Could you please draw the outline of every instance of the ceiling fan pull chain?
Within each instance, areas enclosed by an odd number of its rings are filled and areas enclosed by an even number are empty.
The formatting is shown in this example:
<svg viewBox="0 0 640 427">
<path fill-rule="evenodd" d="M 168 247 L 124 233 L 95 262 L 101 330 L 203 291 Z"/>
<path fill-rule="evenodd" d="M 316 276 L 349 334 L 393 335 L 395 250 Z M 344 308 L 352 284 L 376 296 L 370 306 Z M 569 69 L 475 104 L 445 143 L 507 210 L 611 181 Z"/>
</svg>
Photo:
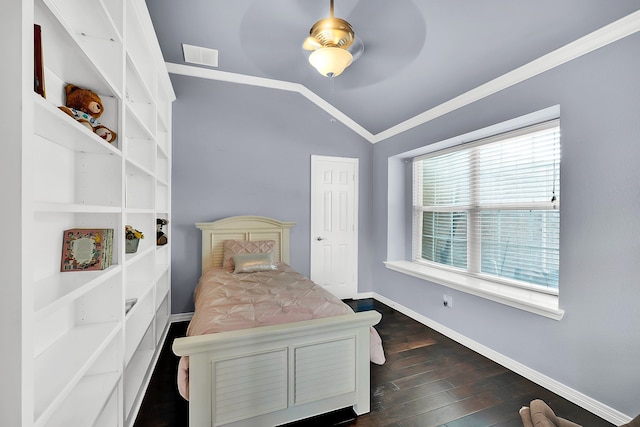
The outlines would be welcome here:
<svg viewBox="0 0 640 427">
<path fill-rule="evenodd" d="M 335 77 L 334 76 L 330 76 L 329 80 L 330 84 L 330 101 L 333 105 L 334 99 L 335 85 L 334 81 Z"/>
<path fill-rule="evenodd" d="M 330 75 L 329 80 L 330 90 L 329 94 L 330 102 L 333 106 L 334 104 L 334 92 L 335 92 L 334 88 L 335 82 L 334 84 L 335 77 Z M 336 122 L 335 116 L 334 118 L 332 114 L 330 120 L 331 124 Z"/>
</svg>

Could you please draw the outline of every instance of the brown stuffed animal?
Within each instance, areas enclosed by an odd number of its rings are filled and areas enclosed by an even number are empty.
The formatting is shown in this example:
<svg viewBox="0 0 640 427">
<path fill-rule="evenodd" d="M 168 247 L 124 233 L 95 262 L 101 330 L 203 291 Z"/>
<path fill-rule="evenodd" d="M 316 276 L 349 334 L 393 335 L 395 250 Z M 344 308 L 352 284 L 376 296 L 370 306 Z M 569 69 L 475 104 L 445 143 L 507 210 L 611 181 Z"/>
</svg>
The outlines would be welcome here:
<svg viewBox="0 0 640 427">
<path fill-rule="evenodd" d="M 100 97 L 91 90 L 80 88 L 72 84 L 65 85 L 66 102 L 66 106 L 61 106 L 58 108 L 66 113 L 108 142 L 114 142 L 117 136 L 115 132 L 103 125 L 97 119 L 103 114 L 103 105 Z"/>
</svg>

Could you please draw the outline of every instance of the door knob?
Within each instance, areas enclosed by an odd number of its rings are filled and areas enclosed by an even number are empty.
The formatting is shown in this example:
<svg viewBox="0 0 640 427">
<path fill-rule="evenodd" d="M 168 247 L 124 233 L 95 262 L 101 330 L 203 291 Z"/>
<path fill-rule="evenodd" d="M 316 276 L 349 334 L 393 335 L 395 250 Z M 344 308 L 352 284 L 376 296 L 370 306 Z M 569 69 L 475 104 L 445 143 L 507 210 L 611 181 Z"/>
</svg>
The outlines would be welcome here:
<svg viewBox="0 0 640 427">
<path fill-rule="evenodd" d="M 319 241 L 325 240 L 327 238 L 321 237 L 317 237 L 316 240 Z"/>
</svg>

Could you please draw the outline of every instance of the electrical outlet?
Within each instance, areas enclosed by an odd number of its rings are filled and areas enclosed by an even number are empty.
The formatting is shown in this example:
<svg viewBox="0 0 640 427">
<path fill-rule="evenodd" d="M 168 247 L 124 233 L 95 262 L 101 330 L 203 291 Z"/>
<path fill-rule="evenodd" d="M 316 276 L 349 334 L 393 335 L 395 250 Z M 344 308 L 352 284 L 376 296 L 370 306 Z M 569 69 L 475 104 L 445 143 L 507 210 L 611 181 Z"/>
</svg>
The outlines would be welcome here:
<svg viewBox="0 0 640 427">
<path fill-rule="evenodd" d="M 453 307 L 453 303 L 452 296 L 447 294 L 444 294 L 443 297 L 443 303 L 444 307 L 451 308 Z"/>
</svg>

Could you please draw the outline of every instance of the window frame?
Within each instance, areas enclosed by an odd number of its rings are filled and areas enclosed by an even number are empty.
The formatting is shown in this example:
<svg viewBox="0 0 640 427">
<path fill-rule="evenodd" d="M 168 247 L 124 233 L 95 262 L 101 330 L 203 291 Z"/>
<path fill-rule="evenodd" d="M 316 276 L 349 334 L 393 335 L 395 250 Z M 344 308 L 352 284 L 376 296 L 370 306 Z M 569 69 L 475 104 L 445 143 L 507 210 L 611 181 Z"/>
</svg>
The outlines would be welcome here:
<svg viewBox="0 0 640 427">
<path fill-rule="evenodd" d="M 412 223 L 411 227 L 412 245 L 412 262 L 453 273 L 466 275 L 497 284 L 527 289 L 536 292 L 558 296 L 559 292 L 559 282 L 557 289 L 524 281 L 517 280 L 482 272 L 481 259 L 482 236 L 478 231 L 479 223 L 478 219 L 482 212 L 488 212 L 497 210 L 495 206 L 489 207 L 480 204 L 478 187 L 470 184 L 478 175 L 477 165 L 478 147 L 501 142 L 541 132 L 560 128 L 560 120 L 555 118 L 498 134 L 462 143 L 440 150 L 434 150 L 428 153 L 417 156 L 412 159 Z M 468 203 L 460 205 L 453 203 L 447 206 L 434 206 L 426 208 L 422 201 L 422 180 L 415 175 L 422 176 L 421 169 L 422 160 L 435 158 L 462 152 L 469 153 L 470 162 L 468 181 L 469 190 Z M 466 259 L 466 268 L 457 267 L 429 260 L 423 258 L 423 216 L 424 212 L 443 213 L 453 213 L 462 212 L 466 213 L 466 240 L 467 244 Z M 546 202 L 534 202 L 502 205 L 503 209 L 511 212 L 526 211 L 559 211 L 559 199 L 554 191 L 554 199 Z M 559 175 L 554 178 L 558 195 L 560 182 Z M 560 148 L 560 141 L 558 141 L 558 156 Z"/>
<path fill-rule="evenodd" d="M 480 278 L 436 268 L 412 261 L 412 159 L 418 156 L 460 145 L 468 142 L 490 137 L 543 122 L 560 118 L 560 105 L 554 105 L 539 110 L 444 139 L 426 140 L 424 144 L 387 156 L 387 184 L 386 257 L 383 264 L 386 269 L 423 282 L 431 287 L 440 286 L 543 317 L 558 321 L 564 317 L 564 310 L 559 306 L 562 292 L 558 295 L 547 294 L 484 280 Z M 562 256 L 562 246 L 559 255 Z"/>
</svg>

